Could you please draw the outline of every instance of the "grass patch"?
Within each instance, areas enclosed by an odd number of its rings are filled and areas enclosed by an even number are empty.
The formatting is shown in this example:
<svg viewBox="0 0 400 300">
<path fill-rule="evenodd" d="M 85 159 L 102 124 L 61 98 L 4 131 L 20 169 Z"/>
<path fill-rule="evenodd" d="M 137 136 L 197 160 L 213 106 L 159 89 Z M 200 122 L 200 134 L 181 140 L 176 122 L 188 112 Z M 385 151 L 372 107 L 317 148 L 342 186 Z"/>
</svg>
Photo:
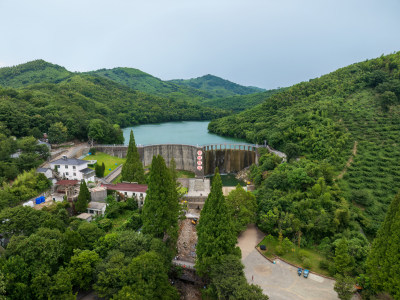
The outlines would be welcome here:
<svg viewBox="0 0 400 300">
<path fill-rule="evenodd" d="M 177 170 L 177 178 L 195 178 L 195 173 L 190 171 L 181 170 Z"/>
<path fill-rule="evenodd" d="M 105 166 L 105 171 L 104 176 L 108 176 L 107 175 L 121 164 L 125 162 L 126 158 L 120 158 L 113 156 L 100 152 L 96 152 L 96 154 L 94 155 L 89 155 L 84 158 L 84 160 L 97 160 L 97 164 L 100 165 L 104 162 Z M 90 168 L 94 169 L 94 166 Z M 110 169 L 112 170 L 110 172 L 109 168 Z"/>
<path fill-rule="evenodd" d="M 270 258 L 274 258 L 275 254 L 287 261 L 295 265 L 301 266 L 304 269 L 308 269 L 311 271 L 328 276 L 330 276 L 328 271 L 320 267 L 320 261 L 326 261 L 326 257 L 316 251 L 312 249 L 304 248 L 300 248 L 294 245 L 292 249 L 286 253 L 281 254 L 283 255 L 278 255 L 276 249 L 279 245 L 278 239 L 274 237 L 270 238 L 264 237 L 264 239 L 260 242 L 258 246 L 265 245 L 267 250 L 263 251 L 262 249 L 261 251 L 266 257 Z"/>
<path fill-rule="evenodd" d="M 117 229 L 123 225 L 126 220 L 127 220 L 133 215 L 134 211 L 128 210 L 124 210 L 117 218 L 113 219 L 112 220 L 112 231 L 116 230 Z"/>
</svg>

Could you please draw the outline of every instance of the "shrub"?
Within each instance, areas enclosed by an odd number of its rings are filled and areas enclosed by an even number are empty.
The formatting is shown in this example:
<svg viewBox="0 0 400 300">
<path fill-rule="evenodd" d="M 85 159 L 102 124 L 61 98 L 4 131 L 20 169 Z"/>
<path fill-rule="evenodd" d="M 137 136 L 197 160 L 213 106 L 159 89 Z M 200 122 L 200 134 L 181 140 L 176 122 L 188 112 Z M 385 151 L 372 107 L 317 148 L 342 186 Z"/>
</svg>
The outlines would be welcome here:
<svg viewBox="0 0 400 300">
<path fill-rule="evenodd" d="M 304 258 L 303 260 L 303 264 L 304 268 L 308 268 L 307 269 L 311 268 L 311 260 L 308 258 Z"/>
</svg>

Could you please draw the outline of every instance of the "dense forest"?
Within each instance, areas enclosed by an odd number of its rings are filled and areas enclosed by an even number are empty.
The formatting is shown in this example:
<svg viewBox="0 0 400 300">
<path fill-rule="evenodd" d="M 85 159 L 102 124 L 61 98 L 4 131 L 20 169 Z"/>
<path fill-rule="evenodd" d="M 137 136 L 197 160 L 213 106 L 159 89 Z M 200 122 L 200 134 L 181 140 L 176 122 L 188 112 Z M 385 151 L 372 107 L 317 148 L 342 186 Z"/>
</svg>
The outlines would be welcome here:
<svg viewBox="0 0 400 300">
<path fill-rule="evenodd" d="M 245 95 L 264 91 L 265 90 L 260 88 L 254 87 L 249 87 L 243 86 L 215 76 L 209 74 L 197 78 L 185 80 L 179 79 L 167 81 L 173 83 L 174 83 L 180 86 L 187 87 L 195 88 L 208 93 L 216 97 L 227 97 L 237 95 Z"/>
<path fill-rule="evenodd" d="M 219 134 L 243 138 L 254 143 L 262 143 L 265 139 L 272 147 L 282 150 L 288 154 L 289 158 L 305 157 L 309 160 L 330 163 L 340 180 L 337 181 L 349 203 L 354 216 L 367 235 L 373 237 L 384 217 L 389 204 L 400 187 L 400 151 L 398 145 L 400 138 L 400 52 L 345 67 L 322 77 L 298 84 L 265 100 L 262 104 L 238 114 L 212 121 L 209 126 L 210 131 Z"/>
</svg>

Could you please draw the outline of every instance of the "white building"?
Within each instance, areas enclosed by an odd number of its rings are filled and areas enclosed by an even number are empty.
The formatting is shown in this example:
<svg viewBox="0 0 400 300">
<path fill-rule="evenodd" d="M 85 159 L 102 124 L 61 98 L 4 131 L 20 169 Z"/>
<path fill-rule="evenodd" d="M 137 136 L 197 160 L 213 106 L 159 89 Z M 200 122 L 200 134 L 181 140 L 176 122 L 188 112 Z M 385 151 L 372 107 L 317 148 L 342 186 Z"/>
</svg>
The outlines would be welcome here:
<svg viewBox="0 0 400 300">
<path fill-rule="evenodd" d="M 103 216 L 105 213 L 106 208 L 107 204 L 106 203 L 98 202 L 89 202 L 88 205 L 87 212 L 93 216 Z"/>
<path fill-rule="evenodd" d="M 50 181 L 51 179 L 51 181 L 53 185 L 58 181 L 56 180 L 58 179 L 54 178 L 52 170 L 49 168 L 37 168 L 36 171 L 37 173 L 41 173 L 45 175 Z"/>
<path fill-rule="evenodd" d="M 62 177 L 69 180 L 85 180 L 85 182 L 91 181 L 95 182 L 95 171 L 89 168 L 88 167 L 88 161 L 72 158 L 68 158 L 65 156 L 62 158 L 54 161 L 50 163 L 51 169 L 57 169 L 58 174 Z"/>
<path fill-rule="evenodd" d="M 113 190 L 118 192 L 122 194 L 126 198 L 135 198 L 138 202 L 138 206 L 141 207 L 143 206 L 145 198 L 146 198 L 147 190 L 147 185 L 140 184 L 134 183 L 119 183 L 115 184 L 107 184 L 101 185 L 107 188 L 109 190 Z"/>
</svg>

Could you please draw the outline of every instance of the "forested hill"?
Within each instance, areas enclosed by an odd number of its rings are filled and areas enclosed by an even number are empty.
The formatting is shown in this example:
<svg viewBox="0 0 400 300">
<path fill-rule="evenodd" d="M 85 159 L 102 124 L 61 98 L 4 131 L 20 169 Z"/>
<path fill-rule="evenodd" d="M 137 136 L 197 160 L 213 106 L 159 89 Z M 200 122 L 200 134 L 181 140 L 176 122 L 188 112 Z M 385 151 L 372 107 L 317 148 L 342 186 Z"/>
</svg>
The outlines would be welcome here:
<svg viewBox="0 0 400 300">
<path fill-rule="evenodd" d="M 22 64 L 12 67 L 6 67 L 0 68 L 0 86 L 7 87 L 11 87 L 16 88 L 32 84 L 47 82 L 54 83 L 60 82 L 70 76 L 72 73 L 68 71 L 63 67 L 53 64 L 47 62 L 43 60 L 36 60 Z"/>
<path fill-rule="evenodd" d="M 17 89 L 7 88 L 0 88 L 0 121 L 10 130 L 11 134 L 18 137 L 30 135 L 36 136 L 49 131 L 54 124 L 62 122 L 58 130 L 65 127 L 65 139 L 76 138 L 86 140 L 90 129 L 101 128 L 96 140 L 102 143 L 115 143 L 120 141 L 113 131 L 113 124 L 117 124 L 122 127 L 143 123 L 150 123 L 183 120 L 207 120 L 226 114 L 224 111 L 192 104 L 186 102 L 176 101 L 136 91 L 107 79 L 98 76 L 94 77 L 87 75 L 75 74 L 58 83 L 43 83 L 31 85 Z"/>
<path fill-rule="evenodd" d="M 186 100 L 190 102 L 199 102 L 205 99 L 211 98 L 214 96 L 204 91 L 184 86 L 180 86 L 170 82 L 164 81 L 149 74 L 133 68 L 126 68 L 118 67 L 120 68 L 106 69 L 102 69 L 95 71 L 88 72 L 85 74 L 100 76 L 137 90 L 150 94 L 155 95 L 182 100 Z"/>
<path fill-rule="evenodd" d="M 259 105 L 247 111 L 210 122 L 209 129 L 214 133 L 243 138 L 254 143 L 262 143 L 265 139 L 272 147 L 285 151 L 290 157 L 305 156 L 314 160 L 330 162 L 343 179 L 339 181 L 343 190 L 347 193 L 346 198 L 355 204 L 356 214 L 366 233 L 373 235 L 382 221 L 388 205 L 400 188 L 400 52 L 393 54 L 351 65 L 319 78 L 297 84 L 283 92 L 272 96 Z M 349 166 L 345 168 L 346 161 Z"/>
<path fill-rule="evenodd" d="M 203 105 L 211 107 L 224 109 L 229 110 L 235 113 L 242 111 L 255 106 L 261 103 L 273 95 L 280 92 L 286 90 L 286 88 L 281 88 L 277 89 L 269 90 L 262 92 L 245 95 L 239 95 L 222 98 L 218 98 L 208 99 L 202 102 Z"/>
<path fill-rule="evenodd" d="M 185 80 L 181 79 L 170 80 L 169 82 L 171 82 L 181 86 L 189 87 L 201 90 L 213 95 L 215 97 L 226 97 L 238 95 L 245 95 L 265 91 L 265 90 L 260 88 L 243 86 L 221 78 L 209 74 L 204 76 L 192 79 Z"/>
</svg>

